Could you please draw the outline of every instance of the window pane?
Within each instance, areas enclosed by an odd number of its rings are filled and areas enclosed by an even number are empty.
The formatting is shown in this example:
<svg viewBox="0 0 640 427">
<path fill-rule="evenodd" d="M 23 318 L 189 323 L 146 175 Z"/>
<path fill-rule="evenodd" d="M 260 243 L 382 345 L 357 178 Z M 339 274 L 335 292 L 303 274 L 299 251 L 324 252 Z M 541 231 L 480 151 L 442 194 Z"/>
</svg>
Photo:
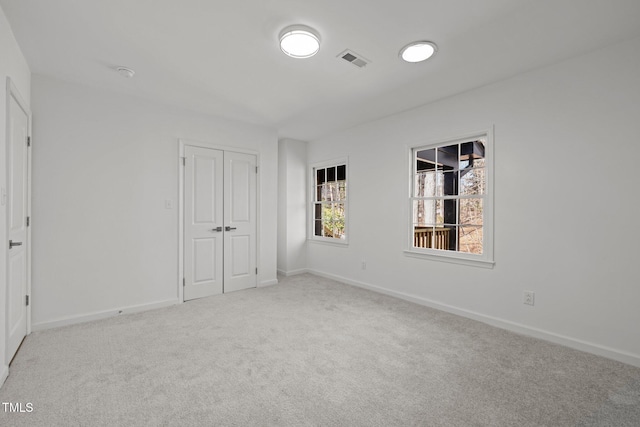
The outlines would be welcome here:
<svg viewBox="0 0 640 427">
<path fill-rule="evenodd" d="M 458 143 L 454 145 L 445 146 L 437 148 L 437 157 L 436 161 L 438 165 L 441 165 L 443 170 L 454 170 L 458 168 L 459 159 L 458 152 L 459 148 Z"/>
<path fill-rule="evenodd" d="M 346 201 L 346 182 L 343 181 L 338 183 L 338 200 L 344 201 L 345 199 Z"/>
<path fill-rule="evenodd" d="M 414 224 L 413 247 L 420 248 L 428 248 L 446 250 L 455 250 L 455 231 L 456 227 L 454 225 L 444 226 L 421 226 L 418 224 Z"/>
<path fill-rule="evenodd" d="M 413 222 L 419 226 L 423 226 L 427 224 L 435 224 L 436 220 L 436 200 L 413 200 Z"/>
<path fill-rule="evenodd" d="M 325 169 L 317 169 L 316 172 L 316 184 L 319 185 L 323 184 L 325 181 Z"/>
<path fill-rule="evenodd" d="M 486 172 L 484 168 L 471 168 L 460 172 L 461 177 L 460 180 L 460 195 L 481 195 L 485 194 L 486 181 L 485 176 Z"/>
<path fill-rule="evenodd" d="M 441 215 L 443 219 L 441 223 L 454 224 L 458 224 L 458 208 L 456 199 L 446 199 L 442 201 L 442 211 Z"/>
<path fill-rule="evenodd" d="M 421 150 L 416 153 L 416 171 L 420 171 L 431 170 L 435 169 L 435 149 L 430 149 L 426 150 Z"/>
<path fill-rule="evenodd" d="M 327 182 L 335 181 L 336 179 L 336 167 L 329 167 L 331 168 L 327 168 Z"/>
<path fill-rule="evenodd" d="M 483 248 L 483 228 L 474 226 L 460 226 L 459 229 L 459 251 L 462 252 L 476 254 L 482 254 Z"/>
<path fill-rule="evenodd" d="M 485 147 L 484 142 L 481 140 L 476 141 L 466 142 L 460 145 L 460 150 L 461 154 L 460 159 L 460 169 L 462 170 L 466 168 L 473 167 L 484 167 Z"/>
<path fill-rule="evenodd" d="M 341 238 L 345 238 L 345 221 L 344 204 L 340 203 L 322 204 L 322 221 L 323 235 L 327 237 Z"/>
<path fill-rule="evenodd" d="M 316 201 L 322 201 L 323 193 L 322 194 L 323 189 L 323 185 L 318 185 L 316 188 Z"/>
<path fill-rule="evenodd" d="M 316 203 L 315 206 L 314 219 L 317 220 L 321 220 L 322 216 L 322 204 L 318 203 Z"/>
<path fill-rule="evenodd" d="M 449 196 L 458 194 L 458 172 L 455 171 L 451 172 L 445 172 L 441 174 L 442 178 L 441 180 L 442 184 L 442 193 L 438 195 L 444 195 Z"/>
<path fill-rule="evenodd" d="M 323 196 L 322 201 L 331 201 L 333 200 L 334 190 L 335 183 L 330 182 L 323 185 Z"/>
<path fill-rule="evenodd" d="M 432 246 L 433 227 L 422 226 L 418 224 L 414 224 L 413 247 L 420 248 L 431 248 Z"/>
<path fill-rule="evenodd" d="M 322 236 L 322 220 L 320 219 L 318 219 L 314 221 L 314 235 L 317 236 Z"/>
<path fill-rule="evenodd" d="M 466 225 L 483 225 L 483 199 L 478 199 L 467 198 L 459 200 L 460 212 L 459 223 Z"/>
<path fill-rule="evenodd" d="M 437 187 L 436 173 L 423 171 L 416 174 L 415 178 L 414 191 L 414 196 L 421 197 L 429 197 L 436 196 L 436 185 Z"/>
<path fill-rule="evenodd" d="M 460 151 L 461 155 L 460 158 L 460 163 L 459 168 L 462 170 L 468 167 L 472 166 L 473 153 L 474 151 L 473 142 L 466 142 L 461 144 L 460 145 Z"/>
<path fill-rule="evenodd" d="M 335 182 L 329 182 L 322 185 L 320 191 L 320 197 L 319 201 L 338 201 L 339 197 L 338 184 Z"/>
<path fill-rule="evenodd" d="M 414 200 L 412 203 L 412 222 L 417 226 L 425 226 L 429 222 L 425 216 L 425 200 Z"/>
<path fill-rule="evenodd" d="M 455 200 L 447 201 L 440 199 L 429 199 L 425 200 L 413 200 L 413 223 L 423 226 L 428 224 L 433 225 L 440 225 L 445 223 L 445 206 L 450 202 L 455 202 Z M 455 208 L 454 206 L 453 214 L 455 215 Z M 454 220 L 449 222 L 455 222 Z"/>
<path fill-rule="evenodd" d="M 334 201 L 338 201 L 340 200 L 339 187 L 338 183 L 336 182 L 330 184 L 331 190 L 331 200 Z"/>
<path fill-rule="evenodd" d="M 342 165 L 337 167 L 337 179 L 338 181 L 342 181 L 346 180 L 346 165 Z"/>
<path fill-rule="evenodd" d="M 453 224 L 444 224 L 434 229 L 435 234 L 434 237 L 434 248 L 437 249 L 453 251 L 457 250 L 456 244 L 457 234 L 457 226 Z"/>
</svg>

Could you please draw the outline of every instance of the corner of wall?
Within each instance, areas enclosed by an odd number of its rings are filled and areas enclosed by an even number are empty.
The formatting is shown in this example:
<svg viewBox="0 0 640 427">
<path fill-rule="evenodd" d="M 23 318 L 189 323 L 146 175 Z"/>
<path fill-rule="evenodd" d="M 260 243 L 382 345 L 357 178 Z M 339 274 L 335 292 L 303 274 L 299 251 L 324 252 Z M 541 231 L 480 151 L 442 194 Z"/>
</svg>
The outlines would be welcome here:
<svg viewBox="0 0 640 427">
<path fill-rule="evenodd" d="M 307 196 L 306 192 L 307 184 L 307 142 L 290 139 L 281 139 L 279 143 L 278 206 L 279 229 L 278 234 L 278 270 L 286 275 L 292 271 L 298 271 L 306 269 L 306 242 Z"/>
</svg>

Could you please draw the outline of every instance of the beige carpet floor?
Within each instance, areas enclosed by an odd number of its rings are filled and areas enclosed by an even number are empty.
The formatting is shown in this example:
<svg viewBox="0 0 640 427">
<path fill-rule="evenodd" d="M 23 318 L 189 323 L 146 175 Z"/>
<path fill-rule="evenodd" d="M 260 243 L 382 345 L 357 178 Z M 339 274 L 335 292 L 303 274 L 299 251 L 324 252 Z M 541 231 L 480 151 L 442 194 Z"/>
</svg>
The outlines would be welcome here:
<svg viewBox="0 0 640 427">
<path fill-rule="evenodd" d="M 5 413 L 0 406 L 0 426 L 476 426 L 640 426 L 640 369 L 624 364 L 510 332 L 467 319 L 310 275 L 282 279 L 280 285 L 220 295 L 167 308 L 34 333 L 27 337 L 11 367 L 10 376 L 0 391 L 0 402 L 32 403 L 33 413 Z"/>
</svg>

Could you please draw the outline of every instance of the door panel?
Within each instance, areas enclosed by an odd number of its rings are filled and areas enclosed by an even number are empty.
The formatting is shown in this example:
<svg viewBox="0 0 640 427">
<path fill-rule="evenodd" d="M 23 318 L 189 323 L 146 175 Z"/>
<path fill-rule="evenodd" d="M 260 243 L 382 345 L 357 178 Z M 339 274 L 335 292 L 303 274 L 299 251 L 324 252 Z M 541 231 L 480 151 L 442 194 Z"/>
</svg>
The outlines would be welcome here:
<svg viewBox="0 0 640 427">
<path fill-rule="evenodd" d="M 231 229 L 225 232 L 224 291 L 226 292 L 256 287 L 257 283 L 256 262 L 256 217 L 256 189 L 257 185 L 256 156 L 243 153 L 225 152 L 225 207 L 225 225 Z"/>
<path fill-rule="evenodd" d="M 216 186 L 217 183 L 221 184 L 222 182 L 216 174 L 216 169 L 223 166 L 215 164 L 221 159 L 198 156 L 196 154 L 193 158 L 193 171 L 194 177 L 193 181 L 194 187 L 194 214 L 193 224 L 203 224 L 216 223 L 216 214 L 218 214 L 218 219 L 221 220 L 220 215 L 221 211 L 216 213 L 216 196 L 221 196 L 222 192 Z"/>
<path fill-rule="evenodd" d="M 184 234 L 185 244 L 184 301 L 222 293 L 223 289 L 223 231 L 218 231 L 223 229 L 223 181 L 224 155 L 223 151 L 186 146 L 185 153 Z"/>
<path fill-rule="evenodd" d="M 243 275 L 250 275 L 250 264 L 249 260 L 251 255 L 250 248 L 250 239 L 246 236 L 231 236 L 229 240 L 231 243 L 230 254 L 232 262 L 231 271 L 231 277 L 237 277 Z"/>
<path fill-rule="evenodd" d="M 216 252 L 216 238 L 204 238 L 202 239 L 194 239 L 194 256 L 195 260 L 194 283 L 201 283 L 206 281 L 215 280 L 215 262 L 211 262 L 211 260 L 215 260 L 217 255 Z"/>
<path fill-rule="evenodd" d="M 11 286 L 9 289 L 9 302 L 11 309 L 9 313 L 10 334 L 19 333 L 22 326 L 23 315 L 25 304 L 25 298 L 26 292 L 20 287 L 15 287 Z M 26 270 L 26 259 L 24 249 L 14 254 L 10 257 L 8 266 L 9 278 L 9 283 L 16 284 L 24 283 L 26 280 L 25 274 Z M 26 327 L 22 336 L 26 336 Z"/>
<path fill-rule="evenodd" d="M 27 332 L 27 308 L 26 304 L 28 261 L 28 237 L 26 220 L 28 209 L 28 152 L 27 141 L 29 126 L 29 115 L 11 93 L 10 96 L 9 116 L 8 167 L 8 240 L 14 244 L 8 249 L 7 262 L 8 273 L 7 296 L 7 344 L 6 353 L 7 359 L 11 361 Z"/>
<path fill-rule="evenodd" d="M 250 192 L 251 188 L 249 181 L 255 167 L 251 168 L 251 164 L 246 161 L 241 161 L 231 158 L 227 164 L 230 168 L 230 187 L 232 190 L 230 193 L 231 202 L 230 221 L 235 223 L 242 222 L 247 222 L 251 220 L 250 215 L 250 210 L 251 206 L 250 199 Z"/>
</svg>

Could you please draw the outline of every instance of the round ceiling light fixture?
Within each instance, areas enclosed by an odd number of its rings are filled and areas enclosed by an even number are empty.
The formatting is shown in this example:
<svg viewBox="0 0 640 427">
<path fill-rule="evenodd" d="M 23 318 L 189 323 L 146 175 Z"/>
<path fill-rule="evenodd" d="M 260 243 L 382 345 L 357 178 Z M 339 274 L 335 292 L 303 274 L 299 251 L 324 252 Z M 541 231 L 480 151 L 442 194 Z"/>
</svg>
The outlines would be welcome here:
<svg viewBox="0 0 640 427">
<path fill-rule="evenodd" d="M 125 67 L 119 66 L 121 67 L 117 67 L 116 70 L 120 75 L 126 78 L 131 78 L 135 75 L 135 71 L 132 69 Z"/>
<path fill-rule="evenodd" d="M 428 41 L 418 41 L 410 43 L 401 49 L 399 55 L 404 61 L 412 63 L 416 63 L 424 61 L 428 59 L 434 55 L 437 51 L 437 46 L 435 43 Z"/>
<path fill-rule="evenodd" d="M 287 27 L 281 31 L 279 38 L 281 50 L 287 55 L 294 58 L 308 58 L 313 56 L 319 51 L 320 45 L 320 40 L 319 36 L 315 30 L 309 27 L 302 25 L 295 25 Z"/>
</svg>

